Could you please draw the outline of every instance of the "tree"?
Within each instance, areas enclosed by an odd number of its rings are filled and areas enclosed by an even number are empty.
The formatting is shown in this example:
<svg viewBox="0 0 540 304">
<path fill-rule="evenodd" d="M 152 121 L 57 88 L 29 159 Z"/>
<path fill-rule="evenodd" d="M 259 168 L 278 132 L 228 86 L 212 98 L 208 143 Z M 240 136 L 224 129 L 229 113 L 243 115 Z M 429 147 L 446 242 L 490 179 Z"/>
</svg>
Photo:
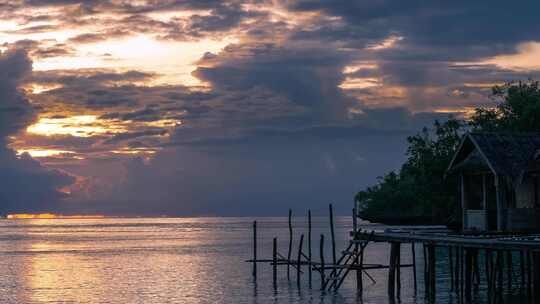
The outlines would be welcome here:
<svg viewBox="0 0 540 304">
<path fill-rule="evenodd" d="M 364 191 L 360 191 L 355 197 L 360 207 L 360 213 L 363 218 L 375 220 L 383 218 L 389 221 L 404 219 L 433 218 L 436 222 L 446 221 L 452 214 L 452 206 L 456 195 L 455 190 L 457 186 L 454 180 L 443 178 L 447 166 L 460 140 L 463 129 L 462 121 L 452 118 L 443 123 L 435 121 L 433 130 L 425 128 L 418 134 L 408 137 L 407 161 L 403 164 L 399 173 L 391 172 L 379 178 L 379 182 L 375 186 L 369 187 Z"/>
<path fill-rule="evenodd" d="M 457 181 L 452 178 L 444 178 L 445 171 L 460 141 L 462 134 L 470 129 L 477 131 L 516 132 L 540 132 L 540 87 L 538 81 L 529 80 L 524 82 L 512 82 L 492 88 L 492 99 L 496 104 L 492 107 L 477 108 L 471 118 L 466 120 L 460 120 L 452 118 L 443 123 L 436 121 L 432 129 L 424 128 L 417 134 L 407 138 L 408 145 L 406 162 L 401 166 L 399 173 L 393 171 L 379 178 L 377 184 L 357 193 L 355 199 L 360 207 L 360 216 L 365 219 L 381 222 L 393 222 L 410 219 L 420 220 L 416 223 L 446 223 L 453 218 L 458 219 L 455 215 L 457 203 Z"/>
<path fill-rule="evenodd" d="M 493 87 L 492 92 L 492 98 L 498 104 L 493 108 L 479 108 L 475 110 L 475 114 L 472 117 L 470 123 L 474 130 L 485 131 L 529 132 L 540 132 L 540 89 L 538 81 L 529 80 L 525 82 L 513 82 L 498 86 Z"/>
</svg>

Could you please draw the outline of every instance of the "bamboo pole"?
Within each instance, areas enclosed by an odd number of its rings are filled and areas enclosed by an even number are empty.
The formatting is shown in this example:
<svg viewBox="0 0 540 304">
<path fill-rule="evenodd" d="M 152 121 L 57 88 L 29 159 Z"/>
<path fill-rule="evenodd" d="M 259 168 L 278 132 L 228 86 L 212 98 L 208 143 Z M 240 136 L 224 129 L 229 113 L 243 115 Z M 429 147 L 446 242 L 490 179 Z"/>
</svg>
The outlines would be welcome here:
<svg viewBox="0 0 540 304">
<path fill-rule="evenodd" d="M 297 285 L 299 289 L 301 285 L 301 266 L 302 250 L 303 246 L 304 234 L 301 234 L 300 239 L 298 251 L 297 260 Z"/>
<path fill-rule="evenodd" d="M 287 279 L 290 280 L 290 264 L 292 249 L 293 236 L 292 223 L 292 211 L 293 210 L 289 209 L 288 218 L 289 238 L 289 243 L 287 259 Z"/>
<path fill-rule="evenodd" d="M 252 274 L 255 280 L 257 279 L 257 221 L 254 221 L 253 224 L 253 270 Z"/>
<path fill-rule="evenodd" d="M 325 288 L 325 268 L 324 249 L 324 236 L 322 233 L 320 236 L 320 265 L 321 285 L 321 290 L 324 290 Z"/>
<path fill-rule="evenodd" d="M 331 232 L 332 252 L 332 259 L 333 265 L 336 265 L 337 260 L 336 255 L 335 233 L 334 229 L 334 225 L 333 208 L 332 204 L 329 204 L 329 208 L 330 226 Z"/>
<path fill-rule="evenodd" d="M 311 210 L 308 210 L 308 263 L 309 267 L 308 274 L 309 288 L 312 288 L 312 231 L 312 227 Z"/>
</svg>

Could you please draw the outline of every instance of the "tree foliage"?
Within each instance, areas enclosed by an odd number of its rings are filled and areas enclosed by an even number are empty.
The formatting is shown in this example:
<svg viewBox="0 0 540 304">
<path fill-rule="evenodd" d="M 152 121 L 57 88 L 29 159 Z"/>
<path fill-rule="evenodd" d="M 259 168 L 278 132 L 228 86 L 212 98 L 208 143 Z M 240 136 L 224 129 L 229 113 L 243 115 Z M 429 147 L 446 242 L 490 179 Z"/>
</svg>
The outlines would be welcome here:
<svg viewBox="0 0 540 304">
<path fill-rule="evenodd" d="M 492 90 L 492 99 L 496 104 L 492 107 L 477 108 L 471 118 L 462 120 L 451 118 L 444 122 L 435 121 L 432 129 L 424 128 L 417 134 L 407 138 L 408 148 L 406 153 L 407 159 L 398 172 L 392 171 L 379 178 L 377 184 L 357 193 L 355 199 L 359 205 L 361 217 L 372 221 L 397 222 L 401 219 L 415 219 L 425 223 L 429 222 L 443 224 L 460 218 L 456 215 L 458 190 L 456 178 L 445 178 L 445 172 L 454 153 L 459 144 L 461 136 L 467 131 L 526 132 L 540 132 L 540 90 L 538 81 L 527 81 L 495 86 Z"/>
</svg>

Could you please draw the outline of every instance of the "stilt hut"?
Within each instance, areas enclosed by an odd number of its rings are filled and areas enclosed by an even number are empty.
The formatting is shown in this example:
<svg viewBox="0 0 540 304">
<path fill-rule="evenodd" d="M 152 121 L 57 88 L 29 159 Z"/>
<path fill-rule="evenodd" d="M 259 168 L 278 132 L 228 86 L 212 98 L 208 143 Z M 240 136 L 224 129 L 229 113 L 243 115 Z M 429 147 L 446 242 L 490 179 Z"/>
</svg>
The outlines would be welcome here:
<svg viewBox="0 0 540 304">
<path fill-rule="evenodd" d="M 457 174 L 459 178 L 460 205 L 462 213 L 462 230 L 515 232 L 526 231 L 540 231 L 540 134 L 518 133 L 506 133 L 472 132 L 464 135 L 460 144 L 447 170 L 447 174 Z"/>
</svg>

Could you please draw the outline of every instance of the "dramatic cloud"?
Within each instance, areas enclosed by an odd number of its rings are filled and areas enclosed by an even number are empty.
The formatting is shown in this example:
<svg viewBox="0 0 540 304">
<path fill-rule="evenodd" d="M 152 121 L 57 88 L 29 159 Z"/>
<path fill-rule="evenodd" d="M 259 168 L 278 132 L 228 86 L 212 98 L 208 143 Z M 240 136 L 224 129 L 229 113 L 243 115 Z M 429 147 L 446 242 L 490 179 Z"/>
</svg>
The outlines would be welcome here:
<svg viewBox="0 0 540 304">
<path fill-rule="evenodd" d="M 437 119 L 446 119 L 449 114 L 466 115 L 477 105 L 491 105 L 490 86 L 507 81 L 540 77 L 538 17 L 539 4 L 531 0 L 515 6 L 502 1 L 348 1 L 344 0 L 326 1 L 116 1 L 35 0 L 0 3 L 0 105 L 0 134 L 3 138 L 1 158 L 17 164 L 4 175 L 25 170 L 45 180 L 38 188 L 54 210 L 73 213 L 89 213 L 175 215 L 276 213 L 288 206 L 320 208 L 333 201 L 345 212 L 349 210 L 354 192 L 370 184 L 385 171 L 397 168 L 403 157 L 406 136 Z M 19 209 L 46 210 L 46 206 L 22 202 Z M 34 201 L 11 194 L 2 194 L 13 202 Z M 58 188 L 71 195 L 59 201 Z M 8 145 L 20 154 L 4 148 Z"/>
<path fill-rule="evenodd" d="M 6 147 L 6 137 L 18 131 L 28 125 L 33 118 L 33 111 L 31 105 L 18 89 L 22 80 L 31 73 L 31 63 L 25 51 L 19 50 L 9 50 L 0 54 L 0 181 L 3 185 L 0 189 L 0 199 L 2 203 L 0 207 L 0 213 L 19 212 L 32 212 L 58 209 L 58 203 L 63 194 L 57 190 L 74 182 L 72 177 L 59 171 L 48 169 L 44 167 L 37 161 L 33 159 L 27 153 L 17 157 L 14 151 Z"/>
</svg>

